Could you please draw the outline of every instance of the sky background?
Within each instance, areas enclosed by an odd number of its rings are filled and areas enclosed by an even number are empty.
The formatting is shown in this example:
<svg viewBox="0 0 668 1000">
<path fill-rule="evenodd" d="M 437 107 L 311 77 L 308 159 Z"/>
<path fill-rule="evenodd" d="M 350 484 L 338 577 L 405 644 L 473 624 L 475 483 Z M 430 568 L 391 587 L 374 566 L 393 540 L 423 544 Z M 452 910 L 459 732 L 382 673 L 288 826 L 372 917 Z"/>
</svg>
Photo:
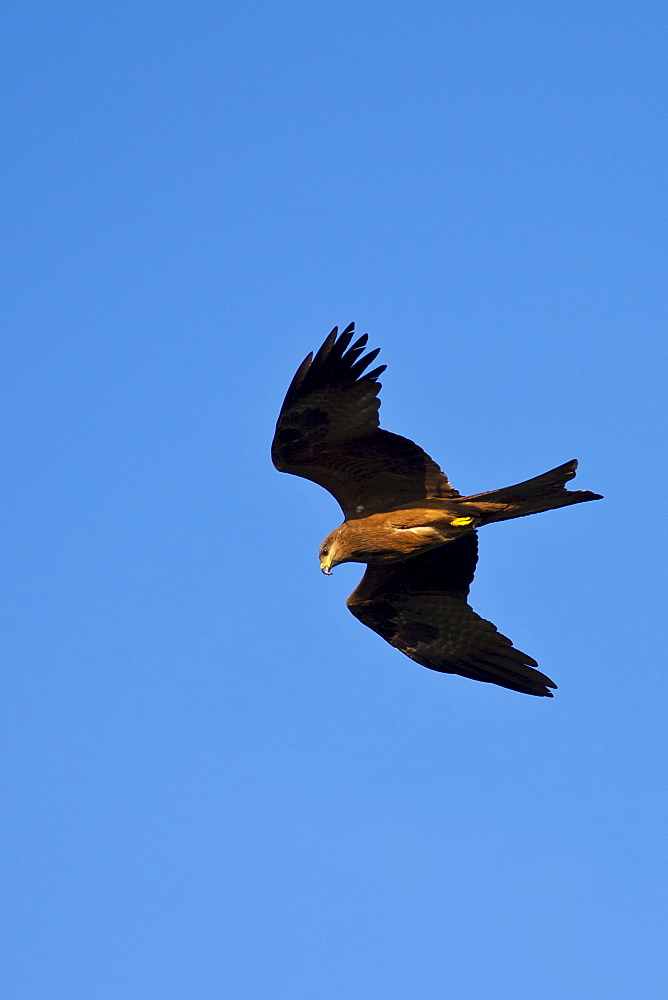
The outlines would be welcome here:
<svg viewBox="0 0 668 1000">
<path fill-rule="evenodd" d="M 4 651 L 0 720 L 3 951 L 0 992 L 13 1000 L 220 1000 L 412 1000 L 418 998 L 648 1000 L 665 996 L 666 801 L 665 511 L 666 361 L 666 6 L 657 2 L 484 2 L 340 3 L 6 2 L 0 3 L 4 292 L 2 298 Z M 383 352 L 382 425 L 419 441 L 465 494 L 516 483 L 577 456 L 578 486 L 606 494 L 605 501 L 484 528 L 472 602 L 560 685 L 553 701 L 422 670 L 358 623 L 344 607 L 360 568 L 343 565 L 327 580 L 317 571 L 318 544 L 341 518 L 325 490 L 273 470 L 268 453 L 278 411 L 293 371 L 334 325 L 354 321 Z"/>
</svg>

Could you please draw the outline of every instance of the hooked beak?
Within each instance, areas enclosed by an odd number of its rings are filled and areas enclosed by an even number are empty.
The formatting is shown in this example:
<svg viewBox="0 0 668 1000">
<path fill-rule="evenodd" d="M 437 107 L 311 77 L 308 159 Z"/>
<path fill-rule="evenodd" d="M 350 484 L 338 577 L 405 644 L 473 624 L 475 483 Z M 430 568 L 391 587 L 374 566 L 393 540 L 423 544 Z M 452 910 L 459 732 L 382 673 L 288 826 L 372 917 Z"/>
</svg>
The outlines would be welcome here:
<svg viewBox="0 0 668 1000">
<path fill-rule="evenodd" d="M 331 554 L 329 554 L 321 560 L 320 564 L 320 568 L 324 575 L 331 575 Z"/>
</svg>

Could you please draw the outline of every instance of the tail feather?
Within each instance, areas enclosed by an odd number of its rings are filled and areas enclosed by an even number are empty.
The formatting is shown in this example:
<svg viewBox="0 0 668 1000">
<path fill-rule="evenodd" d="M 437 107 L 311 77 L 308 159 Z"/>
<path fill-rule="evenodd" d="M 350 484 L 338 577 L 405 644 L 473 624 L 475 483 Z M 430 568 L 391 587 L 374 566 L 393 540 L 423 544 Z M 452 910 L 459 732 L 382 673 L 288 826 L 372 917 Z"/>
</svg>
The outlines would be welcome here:
<svg viewBox="0 0 668 1000">
<path fill-rule="evenodd" d="M 498 521 L 524 516 L 578 503 L 601 499 L 601 495 L 588 491 L 567 491 L 564 484 L 575 477 L 578 460 L 572 460 L 539 476 L 515 485 L 485 493 L 460 498 L 466 502 L 470 502 L 483 515 L 485 522 Z"/>
</svg>

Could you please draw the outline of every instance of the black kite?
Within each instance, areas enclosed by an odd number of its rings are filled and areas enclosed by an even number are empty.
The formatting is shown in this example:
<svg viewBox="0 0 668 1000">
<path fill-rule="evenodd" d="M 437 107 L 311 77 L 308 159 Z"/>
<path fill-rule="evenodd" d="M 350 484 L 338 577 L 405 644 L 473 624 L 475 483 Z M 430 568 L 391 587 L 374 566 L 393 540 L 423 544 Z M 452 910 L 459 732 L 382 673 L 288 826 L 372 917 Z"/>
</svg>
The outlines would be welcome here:
<svg viewBox="0 0 668 1000">
<path fill-rule="evenodd" d="M 379 377 L 386 365 L 365 372 L 380 350 L 365 353 L 366 334 L 351 344 L 355 324 L 349 325 L 339 337 L 335 327 L 315 356 L 309 354 L 294 376 L 281 409 L 271 452 L 276 469 L 312 480 L 333 494 L 343 510 L 345 522 L 326 538 L 320 550 L 320 567 L 326 573 L 342 562 L 366 563 L 366 573 L 346 603 L 354 616 L 416 662 L 437 671 L 457 674 L 530 694 L 550 697 L 555 684 L 536 669 L 536 661 L 518 649 L 489 622 L 479 617 L 466 602 L 477 560 L 477 528 L 485 524 L 602 498 L 591 491 L 567 491 L 564 484 L 575 476 L 575 460 L 518 485 L 462 498 L 436 464 L 416 443 L 379 428 Z"/>
</svg>

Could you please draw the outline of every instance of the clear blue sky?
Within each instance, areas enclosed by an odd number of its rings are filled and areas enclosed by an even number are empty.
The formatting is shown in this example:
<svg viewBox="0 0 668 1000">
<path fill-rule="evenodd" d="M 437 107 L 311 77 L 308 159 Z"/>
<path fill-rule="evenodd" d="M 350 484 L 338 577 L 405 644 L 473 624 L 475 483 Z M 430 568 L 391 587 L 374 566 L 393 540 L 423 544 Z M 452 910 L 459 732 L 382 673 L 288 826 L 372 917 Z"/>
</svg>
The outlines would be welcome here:
<svg viewBox="0 0 668 1000">
<path fill-rule="evenodd" d="M 653 1000 L 665 995 L 666 463 L 666 7 L 658 2 L 283 3 L 5 2 L 0 5 L 5 251 L 2 305 L 5 625 L 1 717 L 4 951 L 0 992 L 13 1000 L 342 1000 L 565 1000 Z M 314 485 L 274 472 L 268 453 L 276 415 L 294 368 L 334 325 L 354 321 L 383 352 L 383 425 L 418 440 L 465 493 L 497 488 L 579 457 L 578 486 L 606 494 L 606 501 L 485 528 L 471 602 L 559 683 L 555 700 L 537 699 L 420 669 L 354 620 L 343 603 L 360 570 L 344 565 L 327 581 L 317 570 L 317 546 L 340 518 L 335 500 Z"/>
</svg>

